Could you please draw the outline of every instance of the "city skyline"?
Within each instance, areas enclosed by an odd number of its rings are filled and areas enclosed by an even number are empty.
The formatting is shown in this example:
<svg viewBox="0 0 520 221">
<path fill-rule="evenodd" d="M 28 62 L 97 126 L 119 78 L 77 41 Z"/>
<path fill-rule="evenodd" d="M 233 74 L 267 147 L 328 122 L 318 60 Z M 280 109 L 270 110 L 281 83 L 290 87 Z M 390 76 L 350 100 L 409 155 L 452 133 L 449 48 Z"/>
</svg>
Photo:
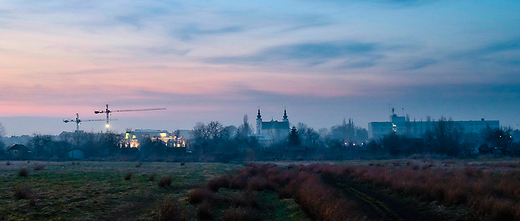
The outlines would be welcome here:
<svg viewBox="0 0 520 221">
<path fill-rule="evenodd" d="M 280 119 L 286 106 L 291 124 L 302 122 L 316 129 L 340 124 L 344 118 L 353 118 L 356 125 L 366 128 L 369 121 L 388 121 L 389 108 L 394 107 L 399 114 L 418 120 L 431 116 L 436 119 L 442 116 L 456 120 L 477 120 L 482 118 L 500 121 L 501 125 L 518 129 L 520 122 L 520 37 L 520 3 L 508 1 L 381 0 L 317 1 L 210 1 L 200 2 L 178 1 L 68 1 L 30 2 L 13 0 L 0 2 L 0 121 L 5 127 L 8 136 L 37 133 L 54 134 L 74 130 L 76 125 L 63 123 L 63 119 L 73 118 L 78 112 L 82 119 L 103 119 L 93 113 L 108 104 L 115 109 L 167 108 L 166 111 L 114 114 L 113 129 L 122 132 L 127 128 L 173 129 L 191 129 L 198 122 L 220 121 L 223 125 L 239 125 L 246 113 L 251 125 L 259 105 L 262 109 L 264 119 Z M 104 124 L 92 122 L 80 125 L 86 131 L 105 131 Z"/>
</svg>

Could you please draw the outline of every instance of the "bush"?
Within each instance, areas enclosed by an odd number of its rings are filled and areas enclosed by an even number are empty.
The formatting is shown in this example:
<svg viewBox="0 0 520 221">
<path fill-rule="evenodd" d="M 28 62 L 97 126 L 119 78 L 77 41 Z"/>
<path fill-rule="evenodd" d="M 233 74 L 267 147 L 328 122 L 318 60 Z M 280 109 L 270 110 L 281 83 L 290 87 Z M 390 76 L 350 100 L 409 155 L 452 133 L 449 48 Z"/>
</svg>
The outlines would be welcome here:
<svg viewBox="0 0 520 221">
<path fill-rule="evenodd" d="M 214 192 L 213 192 L 208 189 L 192 189 L 188 194 L 188 202 L 191 204 L 197 204 L 207 201 L 210 203 L 215 199 L 215 195 Z"/>
<path fill-rule="evenodd" d="M 171 176 L 163 176 L 159 181 L 158 185 L 161 187 L 164 187 L 171 186 L 172 178 Z"/>
<path fill-rule="evenodd" d="M 236 208 L 230 208 L 225 211 L 222 220 L 225 221 L 259 221 L 261 220 L 259 215 L 255 212 L 250 209 L 240 207 Z"/>
<path fill-rule="evenodd" d="M 140 161 L 138 164 L 137 163 L 135 167 L 137 168 L 141 167 L 142 163 Z"/>
<path fill-rule="evenodd" d="M 153 173 L 151 174 L 149 174 L 148 179 L 148 181 L 154 181 L 155 179 L 155 175 L 157 174 Z"/>
<path fill-rule="evenodd" d="M 217 191 L 221 188 L 229 188 L 230 186 L 230 180 L 233 178 L 229 175 L 223 175 L 218 178 L 213 179 L 209 181 L 207 185 L 210 190 L 214 192 L 219 192 Z"/>
<path fill-rule="evenodd" d="M 31 188 L 28 186 L 20 185 L 16 185 L 14 188 L 13 193 L 14 191 L 14 197 L 19 200 L 22 199 L 26 199 L 30 197 L 31 192 Z"/>
<path fill-rule="evenodd" d="M 125 180 L 130 180 L 132 175 L 132 173 L 127 173 L 124 177 Z"/>
<path fill-rule="evenodd" d="M 43 165 L 37 164 L 34 166 L 34 170 L 37 171 L 42 170 L 46 167 Z"/>
<path fill-rule="evenodd" d="M 244 189 L 246 187 L 247 183 L 248 176 L 246 175 L 236 175 L 238 176 L 234 176 L 230 181 L 230 185 L 229 183 L 230 188 L 235 189 Z"/>
<path fill-rule="evenodd" d="M 209 220 L 213 219 L 213 214 L 211 210 L 211 205 L 208 201 L 204 201 L 204 203 L 200 204 L 197 208 L 197 216 L 202 220 Z"/>
<path fill-rule="evenodd" d="M 23 177 L 27 177 L 28 175 L 28 173 L 26 169 L 25 168 L 21 168 L 23 169 L 19 169 L 21 170 L 19 171 L 18 176 Z"/>
<path fill-rule="evenodd" d="M 161 221 L 181 221 L 188 220 L 189 215 L 186 210 L 182 209 L 179 205 L 172 201 L 169 201 L 163 204 L 160 212 L 157 218 Z"/>
<path fill-rule="evenodd" d="M 259 206 L 256 193 L 248 191 L 243 194 L 234 194 L 231 199 L 232 205 L 234 205 L 236 207 L 249 207 L 254 208 Z"/>
</svg>

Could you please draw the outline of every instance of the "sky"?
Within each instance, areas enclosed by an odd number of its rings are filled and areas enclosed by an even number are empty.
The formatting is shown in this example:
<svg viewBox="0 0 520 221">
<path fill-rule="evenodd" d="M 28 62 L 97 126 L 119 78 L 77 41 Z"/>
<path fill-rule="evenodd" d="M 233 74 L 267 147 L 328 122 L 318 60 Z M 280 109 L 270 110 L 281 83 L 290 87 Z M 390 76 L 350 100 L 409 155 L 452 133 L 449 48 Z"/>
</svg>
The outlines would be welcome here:
<svg viewBox="0 0 520 221">
<path fill-rule="evenodd" d="M 520 127 L 520 0 L 325 0 L 245 1 L 217 0 L 194 1 L 130 0 L 101 1 L 59 0 L 39 1 L 5 0 L 0 2 L 0 120 L 8 136 L 39 133 L 52 134 L 75 130 L 75 124 L 62 122 L 78 113 L 81 119 L 104 119 L 104 115 L 95 115 L 93 110 L 102 110 L 108 103 L 110 109 L 168 108 L 162 111 L 112 113 L 111 129 L 119 132 L 137 128 L 174 130 L 191 129 L 198 122 L 218 121 L 225 125 L 240 125 L 245 114 L 254 125 L 258 106 L 264 120 L 281 120 L 285 107 L 291 124 L 304 123 L 316 129 L 327 128 L 339 124 L 346 118 L 352 118 L 357 126 L 366 128 L 371 121 L 388 121 L 389 110 L 394 107 L 398 115 L 409 115 L 410 119 L 425 120 L 427 116 L 437 119 L 443 116 L 455 120 L 478 120 L 482 118 L 500 120 L 501 126 Z M 83 122 L 80 129 L 97 132 L 105 129 L 104 122 Z"/>
</svg>

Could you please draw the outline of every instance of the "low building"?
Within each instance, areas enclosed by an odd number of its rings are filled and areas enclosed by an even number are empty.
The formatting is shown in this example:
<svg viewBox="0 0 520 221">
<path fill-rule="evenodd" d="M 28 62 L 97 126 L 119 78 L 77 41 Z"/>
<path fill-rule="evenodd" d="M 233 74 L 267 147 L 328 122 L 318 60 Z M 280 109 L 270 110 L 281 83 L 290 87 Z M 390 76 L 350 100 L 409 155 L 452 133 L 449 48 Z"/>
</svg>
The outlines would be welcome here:
<svg viewBox="0 0 520 221">
<path fill-rule="evenodd" d="M 186 148 L 187 144 L 186 140 L 183 135 L 185 134 L 178 130 L 175 132 L 171 133 L 166 130 L 137 129 L 135 130 L 128 130 L 125 134 L 125 138 L 122 144 L 122 148 L 139 148 L 140 142 L 145 138 L 149 138 L 153 140 L 160 140 L 164 142 L 168 148 Z"/>
<path fill-rule="evenodd" d="M 14 145 L 10 145 L 6 151 L 10 156 L 11 157 L 15 159 L 25 159 L 29 157 L 31 153 L 30 149 L 28 149 L 25 145 L 19 144 L 12 144 Z"/>
<path fill-rule="evenodd" d="M 85 151 L 83 149 L 77 148 L 73 148 L 68 151 L 68 156 L 69 158 L 78 159 L 84 159 L 85 157 Z"/>
</svg>

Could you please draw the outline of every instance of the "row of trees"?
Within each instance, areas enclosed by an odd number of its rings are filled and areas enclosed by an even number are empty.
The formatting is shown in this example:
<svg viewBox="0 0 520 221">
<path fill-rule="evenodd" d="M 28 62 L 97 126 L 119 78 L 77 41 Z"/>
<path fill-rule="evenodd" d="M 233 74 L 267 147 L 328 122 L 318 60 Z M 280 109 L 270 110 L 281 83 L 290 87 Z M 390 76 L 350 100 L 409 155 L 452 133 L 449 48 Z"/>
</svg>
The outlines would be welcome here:
<svg viewBox="0 0 520 221">
<path fill-rule="evenodd" d="M 292 149 L 305 150 L 305 157 L 315 159 L 329 159 L 373 155 L 388 155 L 392 156 L 418 154 L 439 154 L 451 156 L 468 155 L 478 153 L 499 153 L 520 156 L 520 143 L 514 143 L 513 134 L 520 131 L 514 131 L 510 128 L 487 128 L 479 134 L 465 133 L 462 127 L 451 121 L 443 118 L 433 123 L 433 127 L 420 138 L 411 138 L 395 133 L 390 133 L 379 139 L 365 143 L 368 139 L 368 133 L 366 129 L 355 126 L 351 119 L 328 129 L 321 129 L 317 131 L 303 123 L 295 124 L 286 138 L 267 145 L 254 136 L 250 136 L 252 130 L 246 115 L 243 122 L 239 127 L 222 125 L 218 120 L 207 123 L 198 123 L 193 127 L 190 143 L 190 155 L 197 159 L 205 158 L 226 159 L 245 157 L 260 159 L 280 158 L 282 153 L 293 147 L 299 147 Z M 26 145 L 32 152 L 33 157 L 62 159 L 67 158 L 69 149 L 78 148 L 84 150 L 86 158 L 107 158 L 125 154 L 123 135 L 111 132 L 105 133 L 68 133 L 64 132 L 57 139 L 49 135 L 35 134 Z M 166 144 L 158 139 L 146 137 L 140 141 L 139 153 L 131 152 L 138 157 L 144 159 L 158 158 L 170 155 L 185 155 L 185 152 L 168 153 Z M 0 147 L 4 150 L 5 144 L 0 141 Z"/>
</svg>

